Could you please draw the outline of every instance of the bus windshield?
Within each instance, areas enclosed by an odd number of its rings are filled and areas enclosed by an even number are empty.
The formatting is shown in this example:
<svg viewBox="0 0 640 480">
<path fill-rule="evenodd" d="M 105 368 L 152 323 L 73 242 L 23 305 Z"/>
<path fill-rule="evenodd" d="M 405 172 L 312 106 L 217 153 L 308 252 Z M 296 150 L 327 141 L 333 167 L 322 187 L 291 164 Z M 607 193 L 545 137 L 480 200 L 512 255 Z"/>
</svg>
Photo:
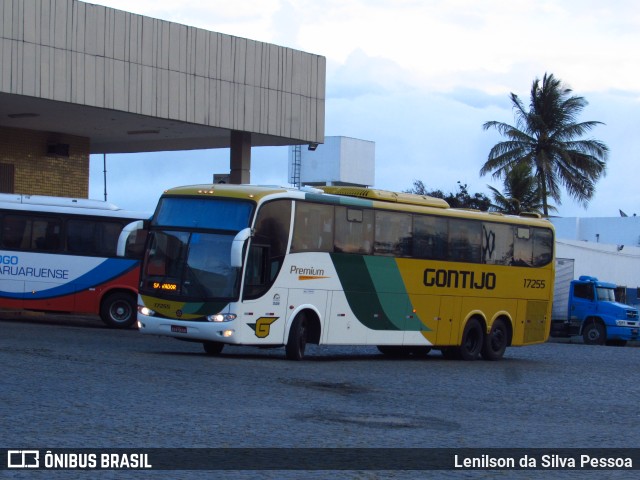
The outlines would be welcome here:
<svg viewBox="0 0 640 480">
<path fill-rule="evenodd" d="M 152 293 L 162 292 L 167 295 L 175 298 L 224 299 L 236 299 L 239 295 L 239 282 L 240 270 L 231 266 L 231 245 L 237 232 L 247 227 L 254 207 L 253 202 L 224 198 L 205 198 L 163 197 L 160 202 L 152 223 L 145 261 L 142 271 L 141 291 Z"/>
<path fill-rule="evenodd" d="M 160 202 L 151 226 L 178 228 L 193 228 L 223 230 L 238 232 L 249 225 L 249 221 L 254 205 L 250 202 L 231 199 L 204 198 L 163 197 Z"/>
<path fill-rule="evenodd" d="M 238 294 L 238 269 L 230 266 L 231 246 L 234 235 L 176 231 L 152 231 L 144 267 L 142 289 L 148 291 L 161 291 L 167 295 L 179 297 L 197 297 L 203 299 L 237 298 Z"/>
</svg>

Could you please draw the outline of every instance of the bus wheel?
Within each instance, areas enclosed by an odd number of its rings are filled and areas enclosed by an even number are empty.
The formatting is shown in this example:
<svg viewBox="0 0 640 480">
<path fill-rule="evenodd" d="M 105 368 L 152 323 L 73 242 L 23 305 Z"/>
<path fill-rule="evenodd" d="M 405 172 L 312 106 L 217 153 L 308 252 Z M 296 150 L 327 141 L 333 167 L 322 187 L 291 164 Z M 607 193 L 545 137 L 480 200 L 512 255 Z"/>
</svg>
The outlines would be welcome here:
<svg viewBox="0 0 640 480">
<path fill-rule="evenodd" d="M 224 344 L 220 342 L 210 341 L 206 341 L 208 342 L 203 342 L 203 348 L 207 355 L 216 356 L 220 355 L 223 349 L 224 345 Z"/>
<path fill-rule="evenodd" d="M 590 345 L 604 345 L 606 340 L 606 328 L 599 322 L 594 320 L 585 326 L 583 330 L 583 339 L 585 344 Z"/>
<path fill-rule="evenodd" d="M 501 359 L 507 347 L 509 334 L 505 322 L 501 319 L 496 319 L 493 323 L 492 327 L 488 335 L 485 336 L 481 352 L 482 357 L 486 360 L 496 360 Z"/>
<path fill-rule="evenodd" d="M 285 348 L 286 354 L 286 358 L 292 360 L 301 360 L 304 356 L 305 349 L 307 341 L 308 329 L 308 321 L 305 314 L 301 313 L 296 316 L 290 329 L 288 340 Z"/>
<path fill-rule="evenodd" d="M 137 299 L 133 294 L 122 292 L 117 292 L 108 295 L 103 299 L 100 310 L 100 316 L 104 323 L 110 327 L 117 328 L 128 328 L 132 326 L 136 319 Z"/>
<path fill-rule="evenodd" d="M 462 342 L 460 348 L 460 355 L 462 360 L 473 360 L 477 359 L 481 352 L 484 340 L 484 336 L 482 328 L 479 321 L 475 318 L 471 318 L 465 327 L 462 338 Z"/>
</svg>

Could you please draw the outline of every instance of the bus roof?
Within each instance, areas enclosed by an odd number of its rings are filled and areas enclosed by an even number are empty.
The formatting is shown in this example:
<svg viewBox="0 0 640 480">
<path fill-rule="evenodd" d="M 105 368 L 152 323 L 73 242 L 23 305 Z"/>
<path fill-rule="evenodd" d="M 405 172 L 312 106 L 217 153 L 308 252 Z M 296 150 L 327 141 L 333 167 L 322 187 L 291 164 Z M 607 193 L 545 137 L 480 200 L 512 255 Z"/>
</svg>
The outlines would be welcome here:
<svg viewBox="0 0 640 480">
<path fill-rule="evenodd" d="M 327 203 L 333 203 L 358 207 L 373 207 L 410 212 L 424 212 L 429 210 L 435 214 L 443 213 L 448 216 L 452 215 L 465 218 L 481 218 L 511 223 L 528 224 L 543 223 L 551 228 L 552 224 L 538 214 L 526 213 L 519 215 L 507 215 L 496 212 L 483 212 L 478 210 L 451 208 L 445 200 L 424 195 L 401 193 L 363 187 L 330 186 L 294 188 L 279 186 L 270 186 L 227 184 L 203 184 L 177 187 L 164 191 L 165 196 L 221 196 L 229 198 L 248 199 L 258 202 L 263 198 L 272 195 L 285 196 Z"/>
<path fill-rule="evenodd" d="M 400 193 L 383 190 L 360 187 L 336 186 L 321 186 L 320 189 L 327 193 L 347 196 L 402 204 L 426 206 L 438 208 L 450 208 L 449 204 L 444 200 L 439 198 L 423 195 L 408 193 Z"/>
<path fill-rule="evenodd" d="M 57 213 L 68 213 L 86 215 L 117 217 L 140 219 L 148 218 L 152 215 L 146 213 L 129 211 L 121 209 L 113 204 L 97 200 L 87 199 L 79 199 L 64 197 L 18 194 L 0 194 L 0 209 L 24 211 L 46 212 Z"/>
</svg>

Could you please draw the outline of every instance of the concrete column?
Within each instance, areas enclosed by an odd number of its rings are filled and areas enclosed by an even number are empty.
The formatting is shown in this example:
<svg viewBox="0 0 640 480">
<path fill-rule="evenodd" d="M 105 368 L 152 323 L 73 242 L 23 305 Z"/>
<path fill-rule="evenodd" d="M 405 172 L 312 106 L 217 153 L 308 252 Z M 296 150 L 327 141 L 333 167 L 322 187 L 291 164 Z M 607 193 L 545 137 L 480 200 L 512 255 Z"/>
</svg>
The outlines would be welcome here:
<svg viewBox="0 0 640 480">
<path fill-rule="evenodd" d="M 249 132 L 237 131 L 232 131 L 230 145 L 230 184 L 246 184 L 250 183 L 251 151 L 251 135 Z"/>
</svg>

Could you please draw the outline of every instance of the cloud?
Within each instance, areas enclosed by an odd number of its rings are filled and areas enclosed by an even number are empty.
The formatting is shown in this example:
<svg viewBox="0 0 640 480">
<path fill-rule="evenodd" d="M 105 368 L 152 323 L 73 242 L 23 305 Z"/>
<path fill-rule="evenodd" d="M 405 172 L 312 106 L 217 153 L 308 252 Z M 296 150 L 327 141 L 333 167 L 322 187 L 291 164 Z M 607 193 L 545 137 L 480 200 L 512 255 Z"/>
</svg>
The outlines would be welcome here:
<svg viewBox="0 0 640 480">
<path fill-rule="evenodd" d="M 344 63 L 340 64 L 333 62 L 328 66 L 327 77 L 327 97 L 336 98 L 352 98 L 369 95 L 382 95 L 407 89 L 412 88 L 409 76 L 410 72 L 404 69 L 392 60 L 368 56 L 362 49 L 358 49 L 351 53 Z"/>
<path fill-rule="evenodd" d="M 607 176 L 600 181 L 587 211 L 564 195 L 560 215 L 604 216 L 616 214 L 619 207 L 628 212 L 640 211 L 640 194 L 631 180 L 640 146 L 636 125 L 640 125 L 640 48 L 640 17 L 635 0 L 604 3 L 598 0 L 533 1 L 491 0 L 435 0 L 427 2 L 416 0 L 250 0 L 237 3 L 218 0 L 143 0 L 137 1 L 105 0 L 98 3 L 203 28 L 307 51 L 327 57 L 326 133 L 374 141 L 376 145 L 376 187 L 399 191 L 411 187 L 413 180 L 422 179 L 427 187 L 453 191 L 458 180 L 469 185 L 469 191 L 485 191 L 492 178 L 478 176 L 490 148 L 501 139 L 496 132 L 482 130 L 482 123 L 491 120 L 514 122 L 508 94 L 512 92 L 527 102 L 532 81 L 549 71 L 590 102 L 580 119 L 604 121 L 591 135 L 606 142 L 611 150 Z M 153 205 L 164 187 L 210 180 L 212 174 L 228 170 L 228 150 L 203 152 L 172 152 L 159 157 L 137 156 L 125 162 L 109 156 L 109 177 L 110 199 L 140 198 Z M 259 183 L 287 183 L 287 148 L 252 149 L 252 181 Z M 100 158 L 92 162 L 92 198 L 102 198 Z M 173 164 L 179 158 L 179 169 Z"/>
</svg>

